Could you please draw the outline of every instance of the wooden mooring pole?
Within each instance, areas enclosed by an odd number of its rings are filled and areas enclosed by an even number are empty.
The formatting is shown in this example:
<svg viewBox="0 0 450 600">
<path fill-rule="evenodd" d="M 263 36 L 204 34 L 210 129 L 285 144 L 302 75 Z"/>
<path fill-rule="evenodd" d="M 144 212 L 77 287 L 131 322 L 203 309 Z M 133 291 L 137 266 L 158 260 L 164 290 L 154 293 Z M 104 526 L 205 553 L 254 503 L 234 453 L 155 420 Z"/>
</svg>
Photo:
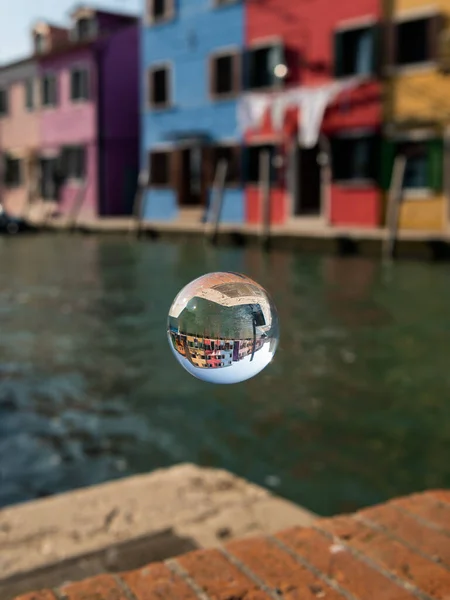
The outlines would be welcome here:
<svg viewBox="0 0 450 600">
<path fill-rule="evenodd" d="M 390 190 L 389 193 L 386 218 L 386 235 L 383 246 L 383 259 L 387 261 L 393 260 L 398 231 L 399 217 L 399 211 L 402 199 L 402 195 L 405 169 L 406 165 L 406 157 L 403 155 L 399 155 L 395 158 Z"/>
<path fill-rule="evenodd" d="M 211 212 L 210 217 L 207 221 L 207 234 L 212 244 L 216 245 L 218 237 L 223 205 L 225 184 L 228 170 L 228 163 L 225 158 L 218 161 L 214 179 L 211 204 Z"/>
<path fill-rule="evenodd" d="M 269 150 L 263 150 L 260 155 L 259 160 L 260 197 L 260 201 L 262 214 L 261 241 L 264 248 L 268 248 L 270 244 L 270 229 L 271 195 L 271 155 Z"/>
</svg>

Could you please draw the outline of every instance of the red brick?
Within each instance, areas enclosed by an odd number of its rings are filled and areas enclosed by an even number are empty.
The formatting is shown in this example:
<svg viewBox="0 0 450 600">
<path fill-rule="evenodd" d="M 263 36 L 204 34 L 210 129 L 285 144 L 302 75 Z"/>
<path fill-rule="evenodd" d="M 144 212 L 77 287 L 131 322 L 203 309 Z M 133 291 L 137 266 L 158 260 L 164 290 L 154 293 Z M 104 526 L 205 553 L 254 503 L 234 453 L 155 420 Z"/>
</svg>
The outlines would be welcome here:
<svg viewBox="0 0 450 600">
<path fill-rule="evenodd" d="M 448 600 L 450 587 L 450 572 L 444 568 L 418 555 L 400 543 L 356 520 L 352 517 L 337 517 L 333 519 L 323 519 L 316 526 L 340 538 L 347 544 L 369 557 L 376 563 L 405 581 L 416 586 L 433 598 L 440 600 Z"/>
<path fill-rule="evenodd" d="M 434 498 L 432 494 L 419 494 L 408 497 L 394 500 L 392 504 L 401 508 L 435 524 L 448 533 L 450 533 L 450 504 L 446 502 L 442 502 Z"/>
<path fill-rule="evenodd" d="M 429 492 L 425 494 L 431 498 L 431 499 L 435 499 L 443 502 L 450 503 L 450 490 L 434 490 Z"/>
<path fill-rule="evenodd" d="M 353 597 L 362 600 L 410 600 L 415 597 L 380 573 L 354 557 L 343 546 L 338 547 L 322 534 L 312 529 L 295 528 L 279 533 L 276 537 L 319 570 L 338 583 L 340 587 L 351 593 Z"/>
<path fill-rule="evenodd" d="M 54 594 L 49 590 L 40 590 L 42 591 L 37 591 L 29 593 L 26 594 L 16 598 L 15 600 L 56 600 L 56 598 Z"/>
<path fill-rule="evenodd" d="M 239 600 L 243 599 L 248 600 L 270 600 L 269 596 L 263 592 L 258 590 L 258 586 L 235 566 L 226 559 L 222 553 L 215 549 L 208 550 L 199 550 L 177 558 L 177 562 L 185 569 L 196 583 L 210 596 L 211 600 Z"/>
<path fill-rule="evenodd" d="M 69 584 L 59 589 L 64 595 L 67 600 L 128 600 L 124 592 L 119 585 L 111 575 L 101 575 L 76 583 Z"/>
<path fill-rule="evenodd" d="M 197 597 L 193 590 L 179 577 L 170 571 L 168 567 L 161 563 L 156 563 L 141 569 L 121 574 L 120 576 L 135 596 L 140 600 L 196 600 Z"/>
<path fill-rule="evenodd" d="M 449 536 L 435 529 L 429 527 L 423 522 L 417 521 L 414 515 L 397 510 L 393 504 L 388 504 L 384 506 L 378 506 L 364 510 L 359 513 L 362 517 L 382 526 L 389 532 L 400 539 L 406 542 L 419 551 L 443 562 L 450 566 L 450 541 Z"/>
<path fill-rule="evenodd" d="M 286 600 L 294 600 L 298 598 L 315 600 L 323 594 L 329 600 L 341 600 L 345 597 L 336 592 L 309 570 L 300 564 L 286 552 L 266 540 L 256 539 L 247 539 L 230 542 L 226 547 L 229 552 L 251 570 L 268 587 L 279 590 Z"/>
</svg>

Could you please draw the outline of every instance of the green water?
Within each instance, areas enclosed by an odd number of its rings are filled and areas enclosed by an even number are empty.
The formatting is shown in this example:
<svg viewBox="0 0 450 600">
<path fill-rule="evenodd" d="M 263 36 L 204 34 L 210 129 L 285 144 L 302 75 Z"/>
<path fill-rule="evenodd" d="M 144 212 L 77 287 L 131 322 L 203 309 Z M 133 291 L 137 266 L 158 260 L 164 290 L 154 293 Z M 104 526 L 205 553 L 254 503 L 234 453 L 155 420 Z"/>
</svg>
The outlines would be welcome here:
<svg viewBox="0 0 450 600">
<path fill-rule="evenodd" d="M 411 491 L 450 485 L 450 274 L 448 266 L 399 262 L 389 274 L 376 262 L 275 252 L 265 257 L 256 249 L 219 248 L 206 250 L 201 241 L 182 244 L 142 241 L 127 238 L 45 235 L 37 237 L 0 238 L 0 506 L 184 461 L 224 467 L 325 515 L 351 509 Z M 213 270 L 244 272 L 270 290 L 280 316 L 281 341 L 273 364 L 253 380 L 233 386 L 216 387 L 192 378 L 175 362 L 166 338 L 167 311 L 176 293 L 192 279 Z"/>
</svg>

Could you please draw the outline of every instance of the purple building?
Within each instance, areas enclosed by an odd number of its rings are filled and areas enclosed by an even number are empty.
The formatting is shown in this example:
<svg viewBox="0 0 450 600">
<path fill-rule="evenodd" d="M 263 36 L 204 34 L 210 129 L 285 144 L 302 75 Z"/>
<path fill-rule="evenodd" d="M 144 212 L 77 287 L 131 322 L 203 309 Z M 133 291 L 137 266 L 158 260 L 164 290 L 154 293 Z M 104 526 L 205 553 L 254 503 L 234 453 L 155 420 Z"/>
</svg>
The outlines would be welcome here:
<svg viewBox="0 0 450 600">
<path fill-rule="evenodd" d="M 35 54 L 38 62 L 39 125 L 39 164 L 35 198 L 29 211 L 55 215 L 75 215 L 84 221 L 101 216 L 130 214 L 138 176 L 139 124 L 138 86 L 139 82 L 139 28 L 137 19 L 128 15 L 111 13 L 87 7 L 79 7 L 71 13 L 71 28 L 64 29 L 45 23 L 37 23 L 33 30 Z"/>
</svg>

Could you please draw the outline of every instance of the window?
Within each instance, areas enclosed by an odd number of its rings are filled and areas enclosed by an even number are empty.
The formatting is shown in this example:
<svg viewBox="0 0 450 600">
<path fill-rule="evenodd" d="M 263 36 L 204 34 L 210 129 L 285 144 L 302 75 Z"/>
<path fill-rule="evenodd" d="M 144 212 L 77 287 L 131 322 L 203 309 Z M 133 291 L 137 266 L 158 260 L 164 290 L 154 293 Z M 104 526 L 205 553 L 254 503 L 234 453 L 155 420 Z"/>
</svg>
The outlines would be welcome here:
<svg viewBox="0 0 450 600">
<path fill-rule="evenodd" d="M 234 4 L 239 0 L 214 0 L 214 5 L 218 7 L 226 6 L 229 5 Z"/>
<path fill-rule="evenodd" d="M 86 100 L 89 98 L 88 81 L 88 70 L 84 68 L 75 68 L 71 70 L 70 79 L 70 93 L 72 101 L 81 100 Z"/>
<path fill-rule="evenodd" d="M 168 66 L 152 68 L 149 73 L 149 103 L 151 107 L 158 108 L 166 107 L 171 104 L 170 91 L 170 83 L 169 79 L 170 75 L 170 69 Z"/>
<path fill-rule="evenodd" d="M 147 10 L 148 20 L 153 23 L 167 20 L 173 17 L 174 11 L 174 0 L 147 0 Z"/>
<path fill-rule="evenodd" d="M 406 155 L 406 161 L 403 184 L 403 188 L 408 189 L 423 189 L 428 188 L 428 154 L 426 144 L 416 143 L 410 143 L 406 144 L 399 144 L 397 151 Z"/>
<path fill-rule="evenodd" d="M 335 137 L 331 141 L 333 181 L 346 181 L 344 182 L 375 180 L 378 175 L 378 147 L 376 135 L 366 135 L 358 137 Z"/>
<path fill-rule="evenodd" d="M 277 66 L 285 63 L 284 49 L 281 44 L 271 44 L 264 46 L 259 46 L 248 51 L 247 58 L 247 83 L 249 89 L 267 88 L 277 86 L 281 84 L 282 80 L 275 74 Z"/>
<path fill-rule="evenodd" d="M 63 148 L 61 159 L 62 171 L 64 178 L 69 179 L 81 180 L 84 179 L 86 167 L 85 162 L 85 148 L 82 146 L 70 146 Z"/>
<path fill-rule="evenodd" d="M 6 155 L 5 154 L 4 161 L 4 181 L 6 187 L 19 187 L 22 183 L 22 162 L 20 159 Z"/>
<path fill-rule="evenodd" d="M 435 45 L 439 32 L 440 21 L 439 14 L 431 17 L 414 19 L 397 23 L 395 29 L 395 64 L 399 66 L 403 66 L 431 61 L 436 59 L 437 51 Z"/>
<path fill-rule="evenodd" d="M 8 103 L 9 105 L 8 98 L 8 90 L 5 88 L 1 89 L 0 90 L 0 117 L 5 116 L 8 114 L 8 108 L 9 110 Z"/>
<path fill-rule="evenodd" d="M 30 78 L 24 82 L 24 102 L 25 106 L 28 111 L 32 111 L 34 108 L 34 80 Z"/>
<path fill-rule="evenodd" d="M 224 96 L 228 97 L 237 93 L 240 87 L 239 83 L 239 56 L 235 53 L 233 54 L 224 54 L 212 56 L 210 60 L 210 92 L 213 97 L 219 97 Z"/>
<path fill-rule="evenodd" d="M 57 93 L 56 84 L 57 82 L 55 74 L 48 74 L 44 75 L 41 81 L 41 93 L 42 97 L 41 101 L 43 107 L 49 107 L 56 106 L 57 102 Z"/>
<path fill-rule="evenodd" d="M 75 24 L 75 36 L 76 40 L 81 41 L 90 40 L 88 39 L 92 38 L 95 32 L 95 20 L 91 17 L 82 17 L 77 20 Z"/>
<path fill-rule="evenodd" d="M 259 169 L 262 152 L 269 151 L 271 158 L 271 182 L 275 181 L 276 175 L 276 171 L 273 165 L 273 159 L 275 155 L 275 147 L 272 145 L 267 144 L 263 145 L 251 145 L 246 150 L 246 181 L 252 184 L 260 184 L 260 176 Z"/>
<path fill-rule="evenodd" d="M 415 141 L 394 141 L 387 139 L 383 140 L 381 185 L 384 190 L 389 190 L 392 182 L 393 166 L 397 155 L 402 154 L 406 157 L 406 161 L 403 185 L 404 189 L 412 191 L 430 190 L 436 193 L 442 192 L 443 184 L 443 157 L 444 151 L 442 138 L 432 138 L 427 140 Z"/>
<path fill-rule="evenodd" d="M 241 175 L 241 150 L 239 146 L 234 145 L 225 146 L 216 146 L 211 149 L 212 183 L 214 180 L 219 162 L 222 160 L 226 160 L 227 164 L 227 170 L 226 181 L 228 184 L 235 185 L 239 184 Z"/>
<path fill-rule="evenodd" d="M 379 52 L 375 47 L 377 30 L 377 26 L 363 27 L 356 29 L 337 31 L 334 38 L 335 48 L 335 77 L 342 77 L 356 75 L 369 75 L 375 73 L 376 69 L 375 59 Z"/>
<path fill-rule="evenodd" d="M 171 151 L 154 151 L 149 153 L 149 160 L 150 182 L 152 186 L 167 187 L 170 185 L 170 169 Z"/>
<path fill-rule="evenodd" d="M 41 33 L 36 33 L 34 38 L 35 42 L 35 51 L 37 54 L 41 54 L 45 52 L 47 47 L 47 36 Z"/>
</svg>

